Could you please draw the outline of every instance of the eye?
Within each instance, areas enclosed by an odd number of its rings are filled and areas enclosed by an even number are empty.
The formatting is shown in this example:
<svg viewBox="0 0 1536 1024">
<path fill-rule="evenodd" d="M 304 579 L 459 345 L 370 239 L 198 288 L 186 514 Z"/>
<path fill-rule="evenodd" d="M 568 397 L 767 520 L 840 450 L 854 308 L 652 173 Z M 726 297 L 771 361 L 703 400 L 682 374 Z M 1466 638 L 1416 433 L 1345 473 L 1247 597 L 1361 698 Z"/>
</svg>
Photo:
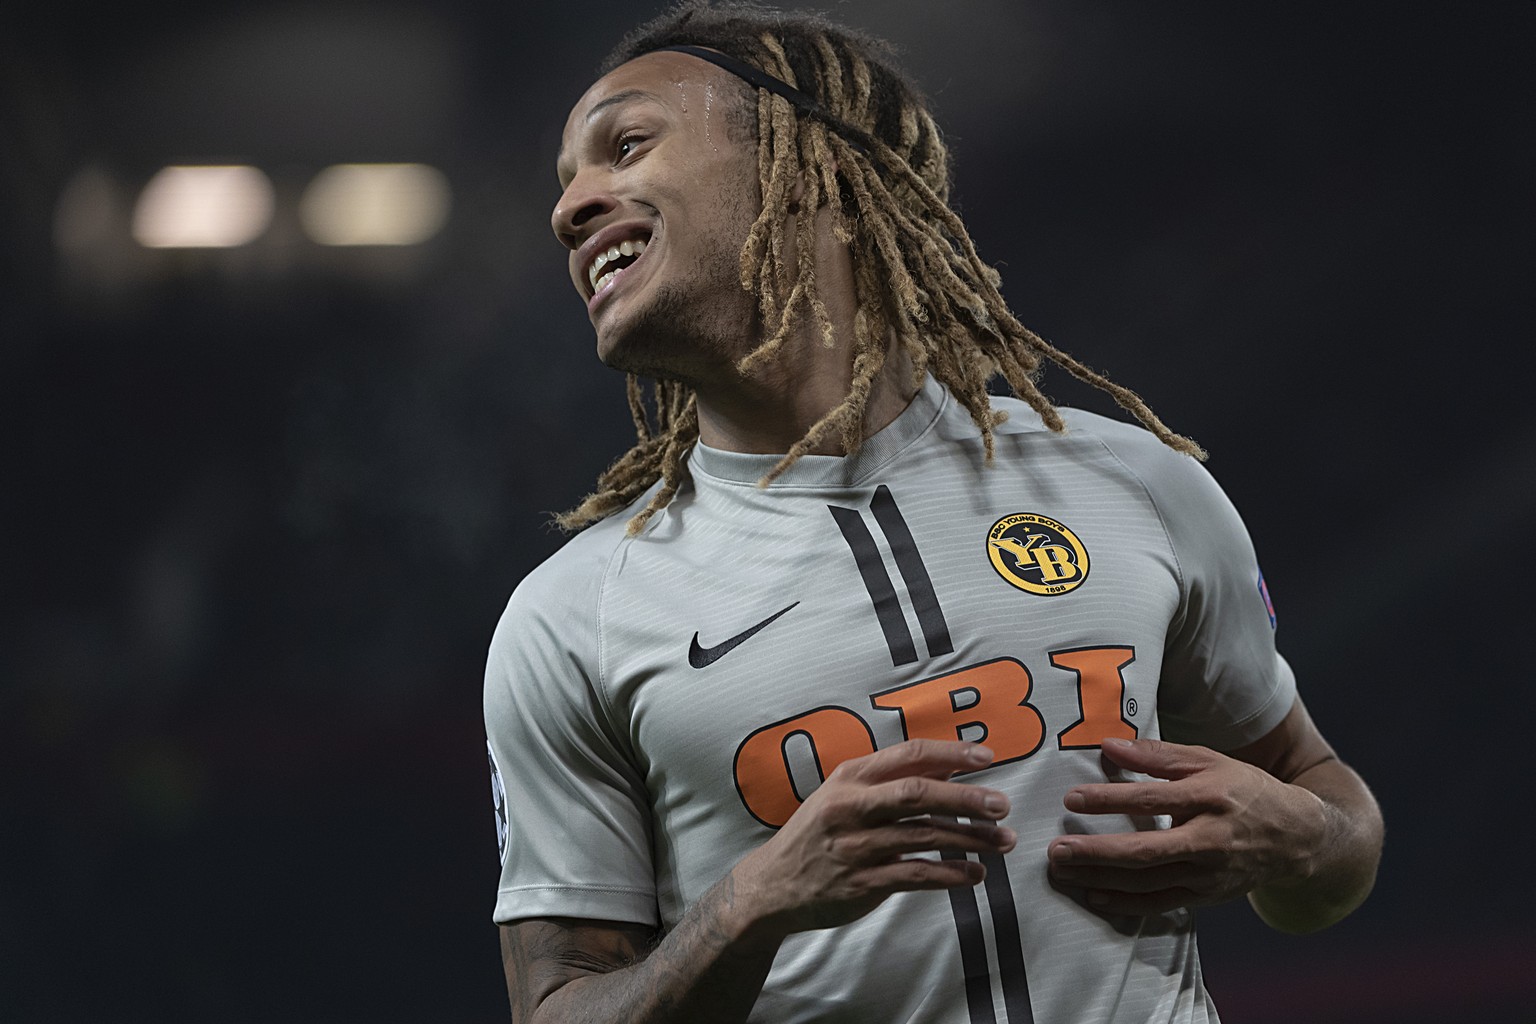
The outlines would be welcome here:
<svg viewBox="0 0 1536 1024">
<path fill-rule="evenodd" d="M 646 139 L 643 134 L 636 132 L 627 132 L 619 136 L 615 144 L 615 155 L 618 162 L 622 162 L 631 156 Z"/>
</svg>

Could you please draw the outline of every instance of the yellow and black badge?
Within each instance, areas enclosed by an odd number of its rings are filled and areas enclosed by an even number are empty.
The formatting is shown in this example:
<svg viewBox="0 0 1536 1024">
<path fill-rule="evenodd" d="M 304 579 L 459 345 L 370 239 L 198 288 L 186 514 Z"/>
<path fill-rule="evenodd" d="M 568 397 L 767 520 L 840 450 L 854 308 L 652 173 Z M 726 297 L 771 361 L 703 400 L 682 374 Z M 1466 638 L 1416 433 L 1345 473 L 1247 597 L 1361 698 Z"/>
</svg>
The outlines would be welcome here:
<svg viewBox="0 0 1536 1024">
<path fill-rule="evenodd" d="M 1002 578 L 1014 586 L 1031 593 L 1043 595 L 1060 595 L 1075 589 L 1085 581 L 1090 566 L 1088 552 L 1077 536 L 1061 522 L 1039 514 L 1026 512 L 1008 515 L 995 522 L 988 533 L 987 546 L 990 563 Z"/>
</svg>

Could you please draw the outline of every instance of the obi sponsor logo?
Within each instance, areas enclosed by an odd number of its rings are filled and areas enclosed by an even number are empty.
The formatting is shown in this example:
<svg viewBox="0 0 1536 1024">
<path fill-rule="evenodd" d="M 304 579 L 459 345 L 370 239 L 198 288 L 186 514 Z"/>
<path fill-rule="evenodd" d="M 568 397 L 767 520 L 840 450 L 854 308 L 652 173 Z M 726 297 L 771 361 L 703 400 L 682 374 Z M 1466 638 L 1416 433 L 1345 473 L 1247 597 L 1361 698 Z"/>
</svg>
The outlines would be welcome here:
<svg viewBox="0 0 1536 1024">
<path fill-rule="evenodd" d="M 1050 726 L 1032 702 L 1037 681 L 1029 668 L 1015 658 L 996 659 L 870 695 L 868 712 L 829 703 L 755 729 L 739 745 L 734 762 L 735 783 L 745 809 L 759 822 L 771 828 L 781 828 L 804 800 L 840 763 L 875 752 L 877 741 L 865 715 L 894 715 L 900 719 L 902 739 L 961 740 L 986 743 L 996 754 L 990 767 L 1031 758 L 1045 746 L 1052 727 L 1058 729 L 1054 746 L 1062 751 L 1097 749 L 1105 737 L 1135 739 L 1140 730 L 1129 720 L 1137 714 L 1137 702 L 1128 696 L 1124 669 L 1135 661 L 1135 647 L 1114 645 L 1064 649 L 1049 653 L 1051 685 L 1075 681 L 1079 716 L 1073 721 Z"/>
<path fill-rule="evenodd" d="M 1007 582 L 1017 588 L 1033 594 L 1052 596 L 1068 593 L 1081 585 L 1088 575 L 1090 564 L 1088 553 L 1080 538 L 1062 523 L 1037 513 L 1021 512 L 1002 517 L 992 525 L 987 538 L 987 553 L 993 568 Z"/>
</svg>

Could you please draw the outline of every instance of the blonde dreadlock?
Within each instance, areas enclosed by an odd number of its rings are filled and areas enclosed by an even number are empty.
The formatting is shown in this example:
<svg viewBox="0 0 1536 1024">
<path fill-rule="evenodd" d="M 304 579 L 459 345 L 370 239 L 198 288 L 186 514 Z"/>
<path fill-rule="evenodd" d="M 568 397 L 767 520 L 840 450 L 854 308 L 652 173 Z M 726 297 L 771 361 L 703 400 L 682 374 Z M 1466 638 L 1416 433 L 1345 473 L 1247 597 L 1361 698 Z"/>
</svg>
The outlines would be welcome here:
<svg viewBox="0 0 1536 1024">
<path fill-rule="evenodd" d="M 835 237 L 851 248 L 857 306 L 850 392 L 799 440 L 762 481 L 765 486 L 831 435 L 851 454 L 862 442 L 866 407 L 892 333 L 911 363 L 914 388 L 931 372 L 963 404 L 980 430 L 989 462 L 994 452 L 994 429 L 1006 415 L 991 410 L 987 383 L 999 374 L 1054 432 L 1066 429 L 1057 409 L 1035 384 L 1044 358 L 1107 394 L 1168 446 L 1204 460 L 1200 446 L 1167 428 L 1138 395 L 1086 366 L 1019 323 L 999 293 L 1000 275 L 981 260 L 961 219 L 949 208 L 950 155 L 920 94 L 895 71 L 886 45 L 805 12 L 777 12 L 751 5 L 693 0 L 633 32 L 604 64 L 605 72 L 646 52 L 677 44 L 704 46 L 731 55 L 814 97 L 831 120 L 799 114 L 787 98 L 757 89 L 756 131 L 762 208 L 740 253 L 740 285 L 757 295 L 767 338 L 737 364 L 746 376 L 773 360 L 795 329 L 809 323 L 827 346 L 834 345 L 833 325 L 816 283 L 815 216 L 790 216 L 793 186 L 802 182 L 801 210 L 829 208 Z M 638 442 L 599 477 L 597 490 L 556 521 L 567 529 L 578 528 L 623 508 L 660 479 L 663 485 L 627 527 L 632 536 L 687 482 L 686 457 L 698 439 L 698 416 L 692 389 L 664 379 L 654 385 L 654 427 L 638 379 L 629 377 L 628 397 Z M 783 260 L 787 231 L 796 230 L 794 267 Z"/>
</svg>

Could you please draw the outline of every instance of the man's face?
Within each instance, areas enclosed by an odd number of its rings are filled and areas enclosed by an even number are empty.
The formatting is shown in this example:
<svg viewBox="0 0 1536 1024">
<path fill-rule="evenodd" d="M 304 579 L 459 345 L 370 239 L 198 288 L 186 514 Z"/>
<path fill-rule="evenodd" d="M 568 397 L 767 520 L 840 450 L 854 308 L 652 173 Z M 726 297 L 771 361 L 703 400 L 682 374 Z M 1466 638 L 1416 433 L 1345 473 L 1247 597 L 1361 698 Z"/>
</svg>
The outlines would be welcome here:
<svg viewBox="0 0 1536 1024">
<path fill-rule="evenodd" d="M 573 108 L 564 131 L 558 169 L 563 193 L 552 215 L 553 230 L 569 251 L 570 275 L 596 329 L 600 359 L 620 369 L 696 382 L 720 371 L 753 347 L 759 333 L 755 299 L 739 285 L 738 255 L 760 206 L 755 143 L 743 129 L 744 86 L 706 61 L 676 52 L 649 53 L 626 63 L 595 83 Z"/>
</svg>

